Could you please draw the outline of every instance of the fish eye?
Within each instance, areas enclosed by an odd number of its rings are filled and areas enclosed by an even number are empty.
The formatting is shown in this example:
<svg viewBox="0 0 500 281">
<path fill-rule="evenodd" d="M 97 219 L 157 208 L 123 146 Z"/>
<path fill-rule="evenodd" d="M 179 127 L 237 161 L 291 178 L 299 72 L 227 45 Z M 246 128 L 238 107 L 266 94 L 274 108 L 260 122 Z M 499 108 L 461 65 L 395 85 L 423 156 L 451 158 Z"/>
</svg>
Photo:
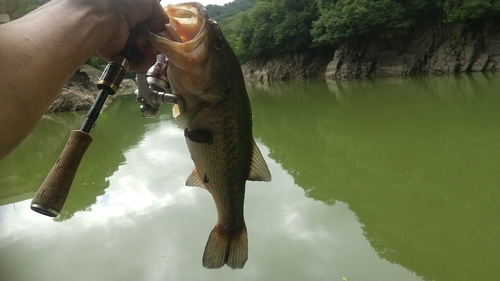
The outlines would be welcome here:
<svg viewBox="0 0 500 281">
<path fill-rule="evenodd" d="M 221 36 L 217 36 L 215 39 L 214 44 L 215 49 L 217 50 L 221 50 L 223 46 L 223 40 Z"/>
</svg>

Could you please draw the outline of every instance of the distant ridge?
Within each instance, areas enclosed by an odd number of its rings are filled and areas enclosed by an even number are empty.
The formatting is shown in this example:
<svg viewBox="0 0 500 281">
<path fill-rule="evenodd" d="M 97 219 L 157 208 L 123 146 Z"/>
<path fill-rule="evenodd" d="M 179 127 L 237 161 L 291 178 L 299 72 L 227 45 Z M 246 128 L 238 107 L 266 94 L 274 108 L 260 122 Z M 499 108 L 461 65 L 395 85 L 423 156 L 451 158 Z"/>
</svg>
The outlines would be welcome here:
<svg viewBox="0 0 500 281">
<path fill-rule="evenodd" d="M 218 22 L 226 18 L 230 17 L 239 13 L 244 12 L 252 8 L 255 4 L 257 0 L 234 0 L 231 2 L 227 3 L 222 6 L 218 5 L 213 5 L 211 4 L 206 6 L 210 16 Z"/>
</svg>

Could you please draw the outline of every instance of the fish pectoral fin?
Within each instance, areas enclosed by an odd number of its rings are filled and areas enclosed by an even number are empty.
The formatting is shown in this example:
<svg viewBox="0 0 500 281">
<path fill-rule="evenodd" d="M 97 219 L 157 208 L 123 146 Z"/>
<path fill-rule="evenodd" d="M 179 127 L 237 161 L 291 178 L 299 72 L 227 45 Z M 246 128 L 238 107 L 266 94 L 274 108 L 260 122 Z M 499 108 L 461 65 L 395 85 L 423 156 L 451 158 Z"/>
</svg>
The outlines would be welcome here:
<svg viewBox="0 0 500 281">
<path fill-rule="evenodd" d="M 178 104 L 174 104 L 173 108 L 172 109 L 172 114 L 174 118 L 176 118 L 181 114 L 179 105 Z"/>
<path fill-rule="evenodd" d="M 176 108 L 174 112 L 173 113 L 175 118 L 175 122 L 178 126 L 179 128 L 183 129 L 188 128 L 189 125 L 191 121 L 194 117 L 199 111 L 202 105 L 201 103 L 190 109 L 185 112 L 180 112 L 179 108 Z M 177 114 L 177 115 L 174 114 L 178 113 Z"/>
<path fill-rule="evenodd" d="M 271 181 L 271 175 L 266 162 L 265 161 L 260 151 L 254 140 L 253 142 L 253 153 L 248 180 L 255 181 Z"/>
<path fill-rule="evenodd" d="M 206 189 L 206 187 L 203 183 L 199 176 L 199 175 L 195 168 L 193 171 L 188 177 L 185 183 L 186 186 L 200 187 Z"/>
</svg>

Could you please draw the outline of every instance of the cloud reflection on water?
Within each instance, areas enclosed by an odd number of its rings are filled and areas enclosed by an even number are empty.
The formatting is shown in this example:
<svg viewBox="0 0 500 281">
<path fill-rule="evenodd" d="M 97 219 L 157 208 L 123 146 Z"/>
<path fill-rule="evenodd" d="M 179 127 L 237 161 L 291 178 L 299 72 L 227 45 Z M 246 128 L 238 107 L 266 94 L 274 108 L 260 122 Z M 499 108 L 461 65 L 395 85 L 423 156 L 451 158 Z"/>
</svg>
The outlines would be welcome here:
<svg viewBox="0 0 500 281">
<path fill-rule="evenodd" d="M 346 204 L 337 201 L 332 207 L 304 196 L 304 190 L 293 183 L 294 179 L 273 160 L 265 156 L 273 175 L 272 183 L 247 182 L 245 214 L 249 235 L 249 260 L 243 270 L 231 270 L 226 267 L 219 270 L 207 270 L 201 267 L 201 259 L 206 241 L 217 217 L 214 203 L 209 193 L 203 189 L 183 186 L 193 166 L 180 131 L 169 121 L 150 125 L 141 141 L 124 152 L 124 160 L 115 172 L 105 180 L 110 184 L 86 211 L 77 211 L 72 218 L 57 223 L 29 210 L 29 200 L 17 203 L 27 207 L 0 213 L 0 272 L 6 280 L 207 280 L 340 280 L 344 276 L 351 280 L 419 280 L 416 276 L 399 266 L 380 259 L 363 235 L 361 226 Z M 263 155 L 269 155 L 269 150 L 259 142 Z M 83 183 L 76 183 L 82 189 Z"/>
</svg>

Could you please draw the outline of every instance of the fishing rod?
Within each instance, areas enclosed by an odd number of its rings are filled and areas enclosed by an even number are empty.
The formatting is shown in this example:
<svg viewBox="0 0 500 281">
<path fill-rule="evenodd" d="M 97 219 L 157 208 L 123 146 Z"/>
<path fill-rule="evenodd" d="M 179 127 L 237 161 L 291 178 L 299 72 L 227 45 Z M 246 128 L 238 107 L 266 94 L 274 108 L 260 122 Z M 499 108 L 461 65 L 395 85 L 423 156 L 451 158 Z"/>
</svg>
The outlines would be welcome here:
<svg viewBox="0 0 500 281">
<path fill-rule="evenodd" d="M 99 92 L 80 129 L 72 131 L 64 149 L 44 181 L 36 192 L 31 204 L 31 210 L 50 217 L 56 217 L 61 211 L 68 195 L 79 165 L 87 149 L 93 140 L 89 133 L 93 127 L 108 96 L 115 93 L 123 79 L 133 57 L 139 53 L 135 44 L 127 44 L 125 48 L 117 55 L 113 57 L 104 70 L 97 85 Z M 163 55 L 158 55 L 156 64 L 151 67 L 146 74 L 137 74 L 136 81 L 137 89 L 134 93 L 136 101 L 140 104 L 140 112 L 143 117 L 152 118 L 156 116 L 162 104 L 178 104 L 182 109 L 186 104 L 182 97 L 172 94 L 168 80 L 167 73 L 169 62 Z"/>
<path fill-rule="evenodd" d="M 60 213 L 68 195 L 69 191 L 79 165 L 87 149 L 92 141 L 92 137 L 88 134 L 93 127 L 106 100 L 109 95 L 114 95 L 122 81 L 129 66 L 129 62 L 139 53 L 135 44 L 128 43 L 125 47 L 119 54 L 114 56 L 107 65 L 102 74 L 97 84 L 99 91 L 97 96 L 92 106 L 89 110 L 80 129 L 71 131 L 69 138 L 61 154 L 34 196 L 31 205 L 31 210 L 50 217 L 56 217 Z"/>
</svg>

